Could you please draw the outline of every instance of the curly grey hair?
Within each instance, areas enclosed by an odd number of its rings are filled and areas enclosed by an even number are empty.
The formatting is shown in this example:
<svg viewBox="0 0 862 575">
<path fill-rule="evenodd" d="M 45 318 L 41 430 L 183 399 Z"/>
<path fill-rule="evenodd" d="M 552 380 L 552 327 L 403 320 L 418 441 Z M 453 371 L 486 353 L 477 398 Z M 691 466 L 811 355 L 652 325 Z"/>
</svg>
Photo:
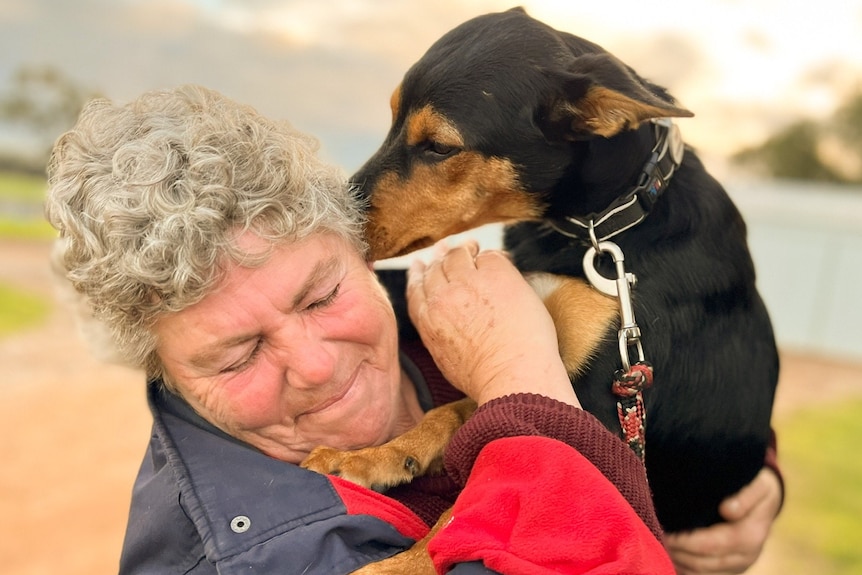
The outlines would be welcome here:
<svg viewBox="0 0 862 575">
<path fill-rule="evenodd" d="M 86 105 L 75 127 L 57 139 L 48 168 L 49 188 L 44 213 L 60 234 L 55 251 L 55 267 L 85 299 L 90 312 L 107 330 L 122 362 L 145 370 L 149 378 L 164 377 L 150 328 L 162 314 L 179 311 L 201 300 L 218 283 L 223 265 L 230 261 L 252 266 L 264 262 L 268 254 L 242 252 L 235 239 L 246 230 L 275 243 L 296 241 L 320 231 L 343 236 L 364 254 L 362 206 L 341 172 L 317 158 L 317 141 L 282 122 L 269 121 L 250 108 L 197 85 L 150 92 L 122 107 L 100 99 Z"/>
</svg>

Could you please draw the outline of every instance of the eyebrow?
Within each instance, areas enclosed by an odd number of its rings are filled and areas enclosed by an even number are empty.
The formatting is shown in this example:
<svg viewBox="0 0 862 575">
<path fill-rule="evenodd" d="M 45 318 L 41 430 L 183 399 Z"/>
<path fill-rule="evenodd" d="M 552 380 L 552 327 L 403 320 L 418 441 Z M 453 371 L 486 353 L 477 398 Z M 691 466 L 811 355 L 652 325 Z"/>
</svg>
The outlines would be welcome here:
<svg viewBox="0 0 862 575">
<path fill-rule="evenodd" d="M 223 352 L 229 349 L 256 339 L 259 334 L 243 334 L 224 339 L 195 354 L 189 359 L 189 363 L 195 367 L 204 368 L 212 367 L 217 361 L 221 359 Z"/>
<path fill-rule="evenodd" d="M 299 307 L 307 298 L 310 292 L 326 278 L 339 268 L 341 262 L 336 256 L 332 256 L 324 260 L 317 262 L 309 275 L 293 299 L 292 304 L 293 308 Z"/>
<path fill-rule="evenodd" d="M 257 333 L 234 335 L 218 341 L 210 345 L 205 349 L 193 354 L 188 362 L 197 368 L 208 368 L 218 361 L 226 350 L 252 341 L 261 336 Z M 319 283 L 339 268 L 340 261 L 337 257 L 333 256 L 317 262 L 295 296 L 292 298 L 291 309 L 299 307 Z"/>
</svg>

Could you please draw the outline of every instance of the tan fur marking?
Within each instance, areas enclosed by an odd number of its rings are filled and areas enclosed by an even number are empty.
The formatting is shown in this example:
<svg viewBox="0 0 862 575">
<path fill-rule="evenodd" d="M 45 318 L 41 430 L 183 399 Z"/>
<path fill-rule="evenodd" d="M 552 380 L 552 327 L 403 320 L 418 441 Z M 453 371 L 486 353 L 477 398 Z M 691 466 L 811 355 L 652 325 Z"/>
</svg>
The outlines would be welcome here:
<svg viewBox="0 0 862 575">
<path fill-rule="evenodd" d="M 390 106 L 392 117 L 393 124 L 398 116 L 400 108 L 401 102 L 401 90 L 402 86 L 399 82 L 399 84 L 393 92 L 390 97 Z"/>
<path fill-rule="evenodd" d="M 389 96 L 389 109 L 392 110 L 392 122 L 394 125 L 395 120 L 398 116 L 398 112 L 401 108 L 401 84 L 398 84 L 391 96 Z"/>
<path fill-rule="evenodd" d="M 350 574 L 353 575 L 436 575 L 436 570 L 427 549 L 431 539 L 435 536 L 437 532 L 448 524 L 454 510 L 450 508 L 443 513 L 427 535 L 417 542 L 410 548 L 387 559 L 369 564 Z"/>
<path fill-rule="evenodd" d="M 576 103 L 567 103 L 562 110 L 573 115 L 572 125 L 575 130 L 586 130 L 604 137 L 611 137 L 624 130 L 635 129 L 644 121 L 654 118 L 669 117 L 689 117 L 694 115 L 686 109 L 670 106 L 655 106 L 629 97 L 619 92 L 601 86 L 590 88 L 585 96 Z"/>
<path fill-rule="evenodd" d="M 561 356 L 565 366 L 570 375 L 578 375 L 584 372 L 601 343 L 607 340 L 610 326 L 616 325 L 619 311 L 616 300 L 601 293 L 591 287 L 585 279 L 543 274 L 529 274 L 528 280 L 543 300 L 556 326 Z"/>
<path fill-rule="evenodd" d="M 418 424 L 408 431 L 383 445 L 350 451 L 341 451 L 323 446 L 315 448 L 300 465 L 305 468 L 324 474 L 336 473 L 343 478 L 365 487 L 378 489 L 387 488 L 412 481 L 413 477 L 439 472 L 442 468 L 443 453 L 453 435 L 473 413 L 477 406 L 473 400 L 466 398 L 437 407 L 428 411 Z"/>
<path fill-rule="evenodd" d="M 514 168 L 509 161 L 499 158 L 488 158 L 473 152 L 462 152 L 442 162 L 417 167 L 405 182 L 392 173 L 382 176 L 373 193 L 366 235 L 370 245 L 372 258 L 379 259 L 400 255 L 427 246 L 444 237 L 495 222 L 510 222 L 537 219 L 545 209 L 539 200 L 521 189 Z"/>
<path fill-rule="evenodd" d="M 435 111 L 432 106 L 428 105 L 411 114 L 407 121 L 407 144 L 413 146 L 426 141 L 433 141 L 453 147 L 464 147 L 463 139 L 458 129 L 444 116 Z"/>
</svg>

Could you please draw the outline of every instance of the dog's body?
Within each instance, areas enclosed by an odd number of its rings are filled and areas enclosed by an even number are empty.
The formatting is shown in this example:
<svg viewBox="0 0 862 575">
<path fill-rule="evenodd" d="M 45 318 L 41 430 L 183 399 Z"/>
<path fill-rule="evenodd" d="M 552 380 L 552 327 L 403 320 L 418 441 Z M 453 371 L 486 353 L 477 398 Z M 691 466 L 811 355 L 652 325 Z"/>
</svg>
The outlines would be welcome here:
<svg viewBox="0 0 862 575">
<path fill-rule="evenodd" d="M 368 237 L 375 259 L 405 254 L 449 235 L 491 222 L 506 222 L 504 244 L 521 271 L 555 274 L 542 293 L 559 329 L 561 349 L 581 403 L 615 433 L 621 430 L 611 383 L 621 366 L 617 302 L 587 286 L 583 262 L 585 251 L 607 238 L 623 252 L 625 270 L 637 275 L 633 311 L 640 329 L 643 357 L 655 367 L 655 385 L 643 392 L 647 415 L 645 460 L 659 519 L 669 532 L 716 523 L 718 502 L 750 481 L 763 465 L 779 364 L 768 314 L 755 288 L 755 277 L 742 218 L 721 186 L 709 175 L 691 150 L 674 149 L 672 129 L 651 119 L 689 115 L 662 89 L 649 83 L 597 45 L 552 29 L 517 9 L 472 19 L 440 38 L 408 72 L 392 98 L 393 124 L 383 145 L 354 178 L 370 201 Z M 630 195 L 645 215 L 641 221 L 597 225 L 606 208 L 627 202 Z M 662 138 L 671 140 L 657 168 L 648 164 Z M 617 278 L 614 265 L 596 258 L 596 266 L 607 278 Z M 596 226 L 592 233 L 581 225 L 592 217 Z"/>
</svg>

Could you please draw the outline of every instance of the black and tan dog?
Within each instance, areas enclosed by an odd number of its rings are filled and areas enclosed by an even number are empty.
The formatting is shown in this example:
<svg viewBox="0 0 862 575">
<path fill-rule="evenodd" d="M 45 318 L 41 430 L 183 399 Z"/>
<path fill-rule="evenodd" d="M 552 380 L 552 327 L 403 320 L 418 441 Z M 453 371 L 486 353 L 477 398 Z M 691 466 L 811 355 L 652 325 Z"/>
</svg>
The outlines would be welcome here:
<svg viewBox="0 0 862 575">
<path fill-rule="evenodd" d="M 719 501 L 748 483 L 763 465 L 779 365 L 770 320 L 757 292 L 744 221 L 721 186 L 706 171 L 691 149 L 684 148 L 675 127 L 665 118 L 691 116 L 661 88 L 642 79 L 636 72 L 594 43 L 548 27 L 519 9 L 474 18 L 446 34 L 409 70 L 391 98 L 392 125 L 383 145 L 353 178 L 370 200 L 368 235 L 375 259 L 405 254 L 452 234 L 492 222 L 506 222 L 504 244 L 523 273 L 533 274 L 558 328 L 561 351 L 583 406 L 619 434 L 618 404 L 610 385 L 622 363 L 637 363 L 641 354 L 655 369 L 655 385 L 643 392 L 647 415 L 645 461 L 659 519 L 669 532 L 715 523 Z M 422 451 L 437 436 L 423 437 L 420 432 L 408 449 Z M 406 476 L 403 457 L 379 473 Z M 330 472 L 343 462 L 316 462 L 315 467 Z M 415 452 L 412 458 L 426 466 L 428 455 Z M 629 314 L 625 296 L 633 286 Z M 380 479 L 356 478 L 367 484 Z"/>
</svg>

